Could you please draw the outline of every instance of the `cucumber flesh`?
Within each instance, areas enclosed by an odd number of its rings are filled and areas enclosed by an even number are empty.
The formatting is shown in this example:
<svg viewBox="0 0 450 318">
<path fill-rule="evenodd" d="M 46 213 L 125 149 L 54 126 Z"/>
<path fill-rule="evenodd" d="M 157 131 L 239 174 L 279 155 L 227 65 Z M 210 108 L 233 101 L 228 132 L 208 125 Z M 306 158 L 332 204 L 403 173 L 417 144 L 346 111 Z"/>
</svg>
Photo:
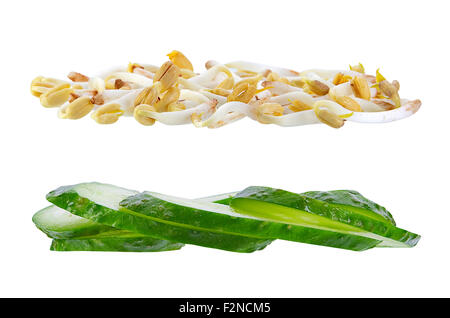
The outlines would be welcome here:
<svg viewBox="0 0 450 318">
<path fill-rule="evenodd" d="M 228 193 L 227 193 L 211 196 L 201 198 L 197 199 L 197 201 L 204 202 L 214 203 L 226 205 L 229 205 L 233 196 L 237 194 L 239 192 L 230 192 Z"/>
<path fill-rule="evenodd" d="M 129 252 L 156 252 L 177 250 L 182 248 L 185 244 L 172 242 L 170 241 L 157 239 L 146 236 L 142 236 L 140 237 L 128 237 L 97 238 L 75 239 L 53 239 L 50 249 L 53 251 L 106 251 Z"/>
<path fill-rule="evenodd" d="M 119 236 L 130 232 L 116 229 L 112 227 L 96 223 L 90 220 L 80 217 L 58 207 L 53 205 L 51 205 L 35 213 L 32 219 L 38 229 L 39 229 L 51 238 L 58 239 L 65 239 L 96 235 L 110 235 Z"/>
<path fill-rule="evenodd" d="M 399 228 L 385 221 L 381 221 L 375 218 L 353 210 L 344 208 L 338 205 L 319 200 L 303 195 L 282 190 L 265 187 L 249 187 L 234 196 L 230 203 L 231 207 L 240 213 L 277 221 L 282 220 L 296 224 L 303 224 L 320 219 L 327 219 L 334 223 L 340 223 L 344 225 L 350 233 L 361 236 L 375 239 L 383 243 L 379 246 L 390 247 L 414 247 L 420 239 L 419 235 L 407 231 Z M 327 226 L 331 225 L 334 230 L 340 230 L 328 222 Z"/>
<path fill-rule="evenodd" d="M 128 210 L 119 208 L 119 202 L 138 192 L 101 183 L 84 183 L 76 185 L 61 187 L 51 192 L 47 195 L 47 199 L 53 204 L 74 214 L 100 224 L 111 226 L 119 229 L 153 237 L 167 240 L 237 252 L 251 252 L 262 249 L 269 245 L 273 240 L 269 238 L 258 238 L 241 235 L 229 234 L 201 229 L 194 229 L 177 224 L 173 224 L 163 223 L 148 217 L 145 215 Z"/>
<path fill-rule="evenodd" d="M 311 224 L 313 222 L 298 224 L 283 222 L 283 220 L 270 220 L 261 218 L 256 215 L 248 215 L 238 213 L 226 205 L 174 197 L 152 192 L 144 192 L 127 198 L 120 203 L 122 208 L 147 217 L 160 222 L 187 227 L 198 230 L 209 230 L 224 233 L 245 235 L 262 238 L 280 239 L 353 250 L 365 250 L 376 246 L 381 241 L 356 235 L 349 233 L 346 225 L 313 215 L 307 216 L 314 221 L 320 220 L 326 224 Z M 333 229 L 328 228 L 329 224 L 334 224 Z M 360 230 L 352 228 L 355 232 Z"/>
<path fill-rule="evenodd" d="M 167 251 L 180 249 L 184 244 L 154 238 L 118 229 L 108 226 L 96 223 L 68 212 L 56 206 L 52 205 L 37 212 L 33 217 L 33 221 L 39 229 L 53 239 L 51 247 L 52 251 L 117 251 L 146 252 Z"/>
</svg>

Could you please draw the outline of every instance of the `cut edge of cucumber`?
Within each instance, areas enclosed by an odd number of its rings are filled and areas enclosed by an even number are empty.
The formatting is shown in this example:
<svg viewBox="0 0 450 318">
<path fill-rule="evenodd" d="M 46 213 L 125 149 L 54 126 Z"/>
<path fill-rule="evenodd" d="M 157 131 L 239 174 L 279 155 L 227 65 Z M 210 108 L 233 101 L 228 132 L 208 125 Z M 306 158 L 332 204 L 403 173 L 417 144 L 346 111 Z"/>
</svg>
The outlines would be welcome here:
<svg viewBox="0 0 450 318">
<path fill-rule="evenodd" d="M 128 197 L 140 193 L 137 191 L 128 189 L 109 184 L 107 184 L 96 182 L 92 182 L 88 183 L 82 183 L 72 186 L 74 190 L 78 193 L 78 195 L 105 207 L 116 210 L 119 208 L 119 203 L 124 199 Z"/>
<path fill-rule="evenodd" d="M 46 230 L 59 231 L 66 231 L 80 228 L 81 227 L 87 227 L 97 224 L 92 221 L 73 214 L 69 212 L 54 205 L 50 205 L 38 211 L 33 215 L 32 220 L 35 225 L 39 228 L 45 228 Z M 63 226 L 60 224 L 64 224 Z"/>
</svg>

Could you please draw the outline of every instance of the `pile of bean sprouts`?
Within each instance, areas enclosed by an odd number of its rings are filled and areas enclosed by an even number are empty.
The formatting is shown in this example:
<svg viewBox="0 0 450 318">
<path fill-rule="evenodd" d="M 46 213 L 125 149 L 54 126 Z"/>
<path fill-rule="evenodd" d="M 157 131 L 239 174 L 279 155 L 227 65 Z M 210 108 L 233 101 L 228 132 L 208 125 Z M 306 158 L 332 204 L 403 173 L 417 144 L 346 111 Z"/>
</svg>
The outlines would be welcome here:
<svg viewBox="0 0 450 318">
<path fill-rule="evenodd" d="M 59 108 L 58 114 L 60 118 L 71 119 L 79 119 L 89 114 L 100 124 L 111 124 L 123 117 L 133 117 L 142 125 L 152 125 L 157 122 L 169 125 L 193 124 L 197 127 L 218 128 L 246 117 L 264 124 L 275 124 L 281 126 L 297 126 L 310 124 L 323 123 L 338 129 L 347 121 L 366 123 L 383 123 L 405 118 L 415 113 L 421 106 L 420 100 L 401 99 L 398 94 L 400 86 L 397 81 L 388 82 L 377 69 L 376 75 L 368 75 L 361 64 L 352 66 L 347 70 L 332 70 L 312 69 L 299 72 L 288 69 L 249 62 L 239 61 L 224 64 L 213 61 L 206 62 L 206 71 L 199 73 L 194 71 L 191 62 L 180 52 L 174 51 L 168 54 L 169 60 L 161 66 L 133 63 L 127 66 L 115 68 L 93 77 L 71 71 L 67 80 L 62 80 L 40 76 L 34 79 L 31 85 L 31 93 L 40 98 L 42 106 Z"/>
</svg>

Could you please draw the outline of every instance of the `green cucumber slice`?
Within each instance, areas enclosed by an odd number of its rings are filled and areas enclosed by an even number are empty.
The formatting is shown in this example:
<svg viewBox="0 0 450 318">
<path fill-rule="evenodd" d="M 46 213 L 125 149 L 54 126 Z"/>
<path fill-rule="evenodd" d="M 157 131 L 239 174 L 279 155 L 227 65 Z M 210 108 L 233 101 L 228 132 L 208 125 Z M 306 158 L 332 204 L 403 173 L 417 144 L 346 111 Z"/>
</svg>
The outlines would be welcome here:
<svg viewBox="0 0 450 318">
<path fill-rule="evenodd" d="M 251 252 L 263 249 L 272 242 L 272 239 L 250 237 L 242 235 L 236 235 L 228 234 L 206 230 L 199 230 L 181 226 L 177 224 L 169 224 L 159 222 L 142 214 L 123 209 L 119 209 L 119 202 L 128 197 L 138 193 L 135 191 L 126 189 L 107 184 L 95 183 L 96 182 L 61 187 L 51 192 L 47 195 L 47 199 L 53 204 L 74 214 L 100 224 L 111 226 L 116 228 L 157 238 L 167 240 L 237 252 Z"/>
<path fill-rule="evenodd" d="M 72 239 L 53 239 L 50 249 L 53 251 L 106 251 L 129 252 L 156 252 L 177 250 L 182 248 L 185 244 L 172 242 L 170 241 L 157 239 L 146 236 L 141 236 L 139 237 L 122 237 L 100 238 Z"/>
<path fill-rule="evenodd" d="M 118 229 L 97 223 L 70 213 L 56 206 L 52 205 L 37 212 L 33 217 L 33 221 L 37 227 L 49 237 L 54 239 L 51 246 L 51 250 L 56 251 L 119 251 L 140 252 L 167 251 L 180 249 L 184 244 L 154 238 Z"/>
<path fill-rule="evenodd" d="M 336 222 L 335 228 L 339 227 L 340 231 L 331 230 L 325 226 L 334 222 L 325 218 L 321 221 L 327 223 L 320 228 L 288 223 L 281 220 L 276 221 L 264 219 L 253 216 L 244 215 L 234 212 L 229 206 L 213 203 L 174 197 L 152 192 L 146 192 L 125 198 L 119 205 L 127 210 L 167 224 L 180 225 L 198 230 L 211 230 L 223 233 L 247 235 L 262 238 L 282 239 L 292 241 L 340 248 L 359 251 L 374 247 L 381 241 L 370 238 L 354 235 L 349 230 L 349 226 Z M 352 228 L 355 232 L 360 230 Z"/>
<path fill-rule="evenodd" d="M 99 224 L 87 219 L 78 216 L 56 206 L 51 205 L 35 213 L 32 219 L 37 228 L 46 234 L 51 238 L 58 239 L 62 239 L 75 238 L 94 235 L 101 236 L 99 235 L 119 236 L 129 234 L 130 232 L 121 230 L 105 225 Z"/>
<path fill-rule="evenodd" d="M 233 196 L 230 205 L 233 209 L 240 213 L 247 215 L 271 220 L 288 222 L 293 224 L 302 225 L 320 228 L 324 226 L 332 230 L 343 231 L 348 232 L 353 234 L 378 240 L 382 242 L 381 246 L 388 247 L 414 247 L 420 239 L 420 235 L 398 228 L 388 222 L 378 220 L 372 216 L 368 216 L 365 214 L 333 204 L 315 199 L 307 196 L 286 191 L 267 187 L 250 187 Z"/>
<path fill-rule="evenodd" d="M 354 212 L 362 214 L 380 221 L 389 223 L 396 226 L 396 224 L 390 212 L 385 208 L 361 195 L 359 192 L 352 190 L 336 190 L 332 191 L 311 191 L 300 194 L 315 199 L 327 202 L 333 205 L 341 206 Z"/>
</svg>

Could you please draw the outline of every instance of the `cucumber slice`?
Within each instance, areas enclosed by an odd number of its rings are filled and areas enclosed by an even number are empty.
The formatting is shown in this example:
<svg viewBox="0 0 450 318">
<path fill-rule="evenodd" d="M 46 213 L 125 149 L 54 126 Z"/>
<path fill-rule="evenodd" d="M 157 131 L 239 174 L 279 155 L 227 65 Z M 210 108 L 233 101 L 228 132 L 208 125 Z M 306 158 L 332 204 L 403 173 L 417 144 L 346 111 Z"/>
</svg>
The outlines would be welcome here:
<svg viewBox="0 0 450 318">
<path fill-rule="evenodd" d="M 420 235 L 406 231 L 395 226 L 385 220 L 379 220 L 372 215 L 361 213 L 361 209 L 348 209 L 338 204 L 332 204 L 303 195 L 282 190 L 265 187 L 249 187 L 234 196 L 230 204 L 232 208 L 240 213 L 251 216 L 272 220 L 288 222 L 294 224 L 315 227 L 324 227 L 334 230 L 347 232 L 357 235 L 375 239 L 383 242 L 379 245 L 386 247 L 414 247 L 420 239 Z"/>
<path fill-rule="evenodd" d="M 378 220 L 390 223 L 396 225 L 392 215 L 387 209 L 368 199 L 363 196 L 358 192 L 353 190 L 337 190 L 333 191 L 309 191 L 301 194 L 309 197 L 344 207 L 357 213 L 363 214 L 367 216 L 372 217 Z M 198 201 L 219 203 L 220 204 L 229 205 L 232 198 L 239 192 L 232 192 L 198 199 Z"/>
<path fill-rule="evenodd" d="M 350 229 L 356 232 L 361 230 L 324 218 L 321 219 L 321 226 L 306 226 L 299 224 L 293 224 L 280 220 L 274 221 L 236 213 L 229 206 L 196 200 L 183 199 L 152 192 L 145 192 L 127 198 L 120 203 L 121 207 L 133 213 L 144 215 L 151 219 L 168 224 L 183 226 L 198 230 L 211 230 L 223 233 L 231 233 L 263 238 L 281 239 L 293 241 L 353 250 L 365 250 L 376 246 L 381 241 L 351 234 Z M 328 229 L 329 224 L 334 224 L 334 228 L 339 230 L 332 230 Z"/>
<path fill-rule="evenodd" d="M 167 239 L 167 240 L 237 252 L 251 252 L 263 249 L 272 242 L 272 239 L 250 237 L 242 235 L 227 234 L 223 233 L 200 229 L 194 229 L 175 224 L 162 223 L 143 214 L 137 213 L 127 210 L 119 209 L 119 202 L 128 197 L 138 192 L 110 185 L 98 183 L 83 183 L 77 185 L 61 187 L 51 192 L 47 195 L 47 199 L 55 205 L 81 217 L 85 218 L 97 223 L 161 239 Z"/>
<path fill-rule="evenodd" d="M 52 239 L 61 239 L 76 238 L 86 236 L 99 235 L 119 236 L 128 234 L 131 232 L 116 229 L 112 227 L 96 223 L 87 219 L 80 217 L 58 207 L 53 205 L 51 205 L 35 213 L 32 219 L 38 229 L 39 229 Z"/>
<path fill-rule="evenodd" d="M 33 221 L 37 227 L 49 237 L 54 239 L 50 249 L 54 251 L 121 251 L 140 252 L 167 251 L 180 249 L 184 244 L 154 238 L 118 229 L 97 223 L 70 213 L 58 207 L 52 205 L 37 212 L 33 217 Z"/>
<path fill-rule="evenodd" d="M 351 190 L 336 190 L 334 191 L 313 191 L 302 193 L 300 194 L 308 197 L 330 203 L 332 205 L 340 206 L 352 211 L 352 212 L 362 214 L 380 221 L 389 223 L 396 226 L 396 224 L 390 212 L 385 208 L 361 195 L 359 192 Z"/>
<path fill-rule="evenodd" d="M 139 237 L 122 237 L 100 238 L 72 239 L 53 239 L 50 249 L 53 251 L 106 251 L 129 252 L 156 252 L 177 250 L 182 248 L 185 244 L 172 242 L 170 241 L 157 239 L 146 236 L 141 236 Z"/>
</svg>

